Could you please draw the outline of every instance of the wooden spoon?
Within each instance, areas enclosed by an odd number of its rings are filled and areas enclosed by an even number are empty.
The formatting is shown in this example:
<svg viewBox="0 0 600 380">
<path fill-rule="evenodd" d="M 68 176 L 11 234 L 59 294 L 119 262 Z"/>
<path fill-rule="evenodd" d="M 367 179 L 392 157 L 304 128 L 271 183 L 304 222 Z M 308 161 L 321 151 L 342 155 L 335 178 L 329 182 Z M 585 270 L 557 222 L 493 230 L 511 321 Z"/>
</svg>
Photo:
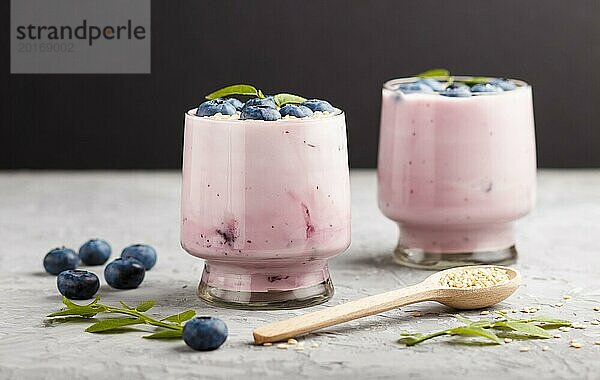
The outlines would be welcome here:
<svg viewBox="0 0 600 380">
<path fill-rule="evenodd" d="M 253 331 L 254 340 L 256 344 L 281 341 L 324 328 L 407 305 L 425 301 L 436 301 L 456 309 L 476 309 L 491 306 L 502 301 L 514 293 L 518 288 L 521 282 L 521 276 L 517 270 L 501 266 L 484 265 L 480 266 L 458 267 L 434 273 L 418 284 L 408 287 L 380 294 L 367 297 L 300 316 L 266 325 L 258 328 Z M 452 288 L 441 284 L 441 277 L 453 271 L 458 271 L 468 268 L 495 268 L 504 269 L 510 279 L 506 282 L 483 288 Z"/>
</svg>

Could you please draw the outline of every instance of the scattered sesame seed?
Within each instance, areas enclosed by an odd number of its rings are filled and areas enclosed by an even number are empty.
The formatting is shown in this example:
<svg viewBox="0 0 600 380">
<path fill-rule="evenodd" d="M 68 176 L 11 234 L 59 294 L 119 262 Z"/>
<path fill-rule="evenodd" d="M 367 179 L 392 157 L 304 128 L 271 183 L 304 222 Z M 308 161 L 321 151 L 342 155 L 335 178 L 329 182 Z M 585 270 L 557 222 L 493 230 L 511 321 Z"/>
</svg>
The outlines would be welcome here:
<svg viewBox="0 0 600 380">
<path fill-rule="evenodd" d="M 560 329 L 559 330 L 563 332 L 567 332 L 570 331 L 570 327 L 562 326 L 558 328 Z"/>
<path fill-rule="evenodd" d="M 490 312 L 486 310 L 482 311 L 478 314 L 483 315 L 488 315 Z"/>
<path fill-rule="evenodd" d="M 510 280 L 506 270 L 494 267 L 490 268 L 466 268 L 459 270 L 452 271 L 442 277 L 440 280 L 441 285 L 444 286 L 454 288 L 482 288 L 496 285 L 504 283 Z"/>
<path fill-rule="evenodd" d="M 592 320 L 590 323 L 590 324 L 595 325 L 600 325 L 600 321 L 596 320 Z"/>
<path fill-rule="evenodd" d="M 299 342 L 295 339 L 291 338 L 292 339 L 288 339 L 287 343 L 293 345 L 299 344 L 297 343 Z"/>
<path fill-rule="evenodd" d="M 319 346 L 319 344 L 318 343 L 314 343 L 310 346 L 314 348 L 318 348 Z"/>
<path fill-rule="evenodd" d="M 600 311 L 600 306 L 597 306 L 592 309 L 595 311 Z"/>
<path fill-rule="evenodd" d="M 263 343 L 263 346 L 272 346 L 272 343 L 270 342 L 265 342 L 267 343 Z"/>
<path fill-rule="evenodd" d="M 498 310 L 499 313 L 503 313 L 505 314 L 509 312 L 509 310 L 507 309 L 502 309 Z"/>
<path fill-rule="evenodd" d="M 557 307 L 561 307 L 565 305 L 562 303 L 557 303 L 553 306 Z"/>
<path fill-rule="evenodd" d="M 561 338 L 561 335 L 560 334 L 556 334 L 552 336 L 555 338 Z"/>
<path fill-rule="evenodd" d="M 595 341 L 594 344 L 596 345 L 600 345 L 600 341 Z"/>
<path fill-rule="evenodd" d="M 507 343 L 511 343 L 513 340 L 514 339 L 508 338 L 504 338 L 504 342 Z"/>
<path fill-rule="evenodd" d="M 549 346 L 544 346 L 540 349 L 542 349 L 542 351 L 548 351 L 549 350 Z"/>
<path fill-rule="evenodd" d="M 420 312 L 416 312 L 411 315 L 413 317 L 421 317 L 422 315 L 422 313 Z"/>
<path fill-rule="evenodd" d="M 570 347 L 576 348 L 578 349 L 583 347 L 584 345 L 581 343 L 575 342 L 571 342 L 570 345 Z"/>
<path fill-rule="evenodd" d="M 523 347 L 519 348 L 519 351 L 522 352 L 526 352 L 530 351 L 530 348 L 528 347 Z"/>
<path fill-rule="evenodd" d="M 585 325 L 581 323 L 575 322 L 573 324 L 572 322 L 572 327 L 576 329 L 585 329 Z"/>
<path fill-rule="evenodd" d="M 302 346 L 298 346 L 294 348 L 296 351 L 300 351 L 304 350 L 304 347 Z"/>
<path fill-rule="evenodd" d="M 284 343 L 280 343 L 279 345 L 278 343 L 276 347 L 279 349 L 287 349 L 288 347 L 288 345 Z"/>
<path fill-rule="evenodd" d="M 571 300 L 572 298 L 572 296 L 568 295 L 564 295 L 561 297 L 565 300 Z"/>
</svg>

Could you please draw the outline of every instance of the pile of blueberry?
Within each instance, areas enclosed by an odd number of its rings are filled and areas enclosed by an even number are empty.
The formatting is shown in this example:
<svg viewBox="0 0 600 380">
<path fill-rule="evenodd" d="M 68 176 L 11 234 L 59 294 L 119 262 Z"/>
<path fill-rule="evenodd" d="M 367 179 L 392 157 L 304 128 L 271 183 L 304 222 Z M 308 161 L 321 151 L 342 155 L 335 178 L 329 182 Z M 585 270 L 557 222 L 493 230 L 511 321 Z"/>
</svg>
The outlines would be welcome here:
<svg viewBox="0 0 600 380">
<path fill-rule="evenodd" d="M 111 247 L 106 241 L 98 239 L 91 239 L 81 246 L 78 255 L 74 250 L 63 247 L 54 249 L 47 253 L 43 262 L 45 270 L 49 273 L 57 275 L 57 286 L 60 293 L 69 299 L 80 300 L 92 298 L 99 289 L 100 283 L 97 275 L 89 271 L 76 269 L 82 263 L 88 266 L 103 265 L 111 255 Z M 150 245 L 136 244 L 127 247 L 122 251 L 121 256 L 107 265 L 104 270 L 104 278 L 111 287 L 118 289 L 129 289 L 136 288 L 142 283 L 146 271 L 151 269 L 155 265 L 157 258 L 157 253 Z"/>
<path fill-rule="evenodd" d="M 450 84 L 446 82 L 437 80 L 432 78 L 421 78 L 413 82 L 400 84 L 398 89 L 405 93 L 437 93 L 444 96 L 453 97 L 466 97 L 479 94 L 488 93 L 495 93 L 514 90 L 517 88 L 516 84 L 509 79 L 499 78 L 492 79 L 486 82 L 476 83 L 471 86 L 467 84 L 457 81 Z"/>
<path fill-rule="evenodd" d="M 253 98 L 244 103 L 237 99 L 233 98 L 218 98 L 213 100 L 209 100 L 199 105 L 196 112 L 196 116 L 212 116 L 218 113 L 225 115 L 233 115 L 240 111 L 240 119 L 244 120 L 248 119 L 257 120 L 274 121 L 286 116 L 291 116 L 299 118 L 310 117 L 316 111 L 334 113 L 335 109 L 330 103 L 324 100 L 315 99 L 307 100 L 300 104 L 286 104 L 279 108 L 276 104 L 272 95 L 265 98 Z"/>
</svg>

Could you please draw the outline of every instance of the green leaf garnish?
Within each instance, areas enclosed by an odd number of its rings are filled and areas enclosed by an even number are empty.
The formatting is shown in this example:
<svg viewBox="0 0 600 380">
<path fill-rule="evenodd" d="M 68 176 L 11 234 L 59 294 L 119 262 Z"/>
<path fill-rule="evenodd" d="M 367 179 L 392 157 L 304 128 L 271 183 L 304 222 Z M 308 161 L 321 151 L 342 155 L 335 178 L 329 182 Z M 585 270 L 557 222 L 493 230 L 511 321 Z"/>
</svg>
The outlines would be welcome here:
<svg viewBox="0 0 600 380">
<path fill-rule="evenodd" d="M 144 324 L 157 327 L 159 330 L 150 335 L 144 336 L 144 338 L 155 339 L 178 338 L 182 337 L 183 323 L 196 315 L 195 310 L 189 310 L 158 320 L 143 313 L 152 308 L 157 303 L 153 300 L 145 301 L 133 308 L 122 301 L 119 302 L 123 308 L 119 308 L 101 304 L 99 302 L 101 297 L 97 296 L 95 300 L 86 305 L 80 305 L 76 304 L 64 297 L 62 301 L 67 308 L 48 315 L 49 318 L 53 318 L 62 317 L 60 321 L 74 321 L 73 316 L 82 317 L 95 322 L 84 331 L 92 333 L 113 332 L 123 332 L 123 328 L 127 326 Z M 99 313 L 110 313 L 127 315 L 123 318 L 111 318 L 100 320 L 91 319 Z"/>
<path fill-rule="evenodd" d="M 305 98 L 297 95 L 286 93 L 282 93 L 274 95 L 274 100 L 277 106 L 280 107 L 286 104 L 291 104 L 289 103 L 298 104 L 302 103 L 307 100 Z"/>
<path fill-rule="evenodd" d="M 486 77 L 470 77 L 470 78 L 463 80 L 457 81 L 465 84 L 469 86 L 472 86 L 478 84 L 484 84 L 489 82 L 490 80 L 490 78 Z"/>
<path fill-rule="evenodd" d="M 506 335 L 507 330 L 513 333 L 510 336 L 517 339 L 546 339 L 552 336 L 545 330 L 554 329 L 563 326 L 569 326 L 573 324 L 569 321 L 540 316 L 524 319 L 517 319 L 509 317 L 504 313 L 496 313 L 502 317 L 498 320 L 481 320 L 475 321 L 461 315 L 457 315 L 454 317 L 465 325 L 428 334 L 414 333 L 415 334 L 402 333 L 398 342 L 411 346 L 436 337 L 445 335 L 456 336 L 477 336 L 485 338 L 492 341 L 497 344 L 503 343 L 493 330 L 500 331 L 502 337 Z"/>
<path fill-rule="evenodd" d="M 436 69 L 431 69 L 416 75 L 416 77 L 426 78 L 430 78 L 447 79 L 450 75 L 450 74 L 449 70 L 441 68 L 434 68 Z"/>
<path fill-rule="evenodd" d="M 207 100 L 211 100 L 215 99 L 229 96 L 234 95 L 239 95 L 256 96 L 260 98 L 265 98 L 264 94 L 253 86 L 245 84 L 236 84 L 218 90 L 210 94 L 205 97 Z"/>
</svg>

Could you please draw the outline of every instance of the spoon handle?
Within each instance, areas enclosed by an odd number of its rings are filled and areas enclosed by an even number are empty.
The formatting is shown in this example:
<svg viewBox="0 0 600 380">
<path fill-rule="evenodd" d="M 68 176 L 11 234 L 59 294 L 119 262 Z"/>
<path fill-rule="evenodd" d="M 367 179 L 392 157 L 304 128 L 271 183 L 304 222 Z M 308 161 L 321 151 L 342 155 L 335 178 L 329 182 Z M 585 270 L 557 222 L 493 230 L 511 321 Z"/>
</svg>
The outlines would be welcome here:
<svg viewBox="0 0 600 380">
<path fill-rule="evenodd" d="M 418 302 L 432 300 L 436 292 L 420 283 L 412 286 L 376 295 L 370 296 L 296 317 L 262 326 L 253 331 L 255 344 L 281 341 L 320 329 L 367 316 L 373 315 L 399 307 Z"/>
</svg>

